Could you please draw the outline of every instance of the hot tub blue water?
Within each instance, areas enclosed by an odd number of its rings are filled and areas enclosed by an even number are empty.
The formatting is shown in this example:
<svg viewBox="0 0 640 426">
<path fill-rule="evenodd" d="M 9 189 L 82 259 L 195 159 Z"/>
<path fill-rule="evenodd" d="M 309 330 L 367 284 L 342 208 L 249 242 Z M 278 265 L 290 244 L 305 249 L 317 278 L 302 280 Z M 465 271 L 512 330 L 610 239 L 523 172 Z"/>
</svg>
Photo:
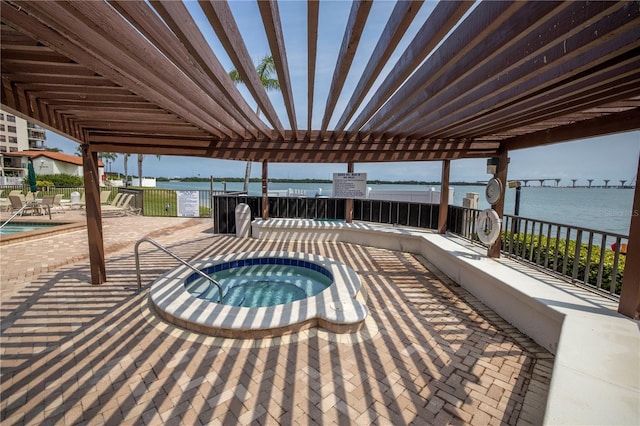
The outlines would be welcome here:
<svg viewBox="0 0 640 426">
<path fill-rule="evenodd" d="M 169 322 L 184 328 L 214 336 L 252 339 L 285 335 L 316 326 L 338 333 L 349 333 L 360 329 L 369 312 L 364 302 L 357 300 L 361 294 L 361 283 L 355 271 L 340 262 L 321 256 L 303 253 L 271 251 L 267 252 L 234 253 L 215 258 L 198 260 L 192 263 L 192 267 L 222 282 L 223 303 L 218 303 L 218 287 L 185 264 L 164 274 L 150 288 L 150 300 L 159 316 Z"/>
<path fill-rule="evenodd" d="M 249 259 L 221 264 L 208 268 L 204 272 L 220 283 L 223 294 L 221 303 L 226 305 L 246 307 L 263 307 L 289 303 L 316 295 L 330 286 L 333 281 L 330 273 L 320 266 L 307 262 L 299 262 L 289 259 L 260 259 Z M 217 302 L 219 298 L 217 286 L 195 274 L 186 281 L 185 287 L 193 296 L 210 301 Z"/>
</svg>

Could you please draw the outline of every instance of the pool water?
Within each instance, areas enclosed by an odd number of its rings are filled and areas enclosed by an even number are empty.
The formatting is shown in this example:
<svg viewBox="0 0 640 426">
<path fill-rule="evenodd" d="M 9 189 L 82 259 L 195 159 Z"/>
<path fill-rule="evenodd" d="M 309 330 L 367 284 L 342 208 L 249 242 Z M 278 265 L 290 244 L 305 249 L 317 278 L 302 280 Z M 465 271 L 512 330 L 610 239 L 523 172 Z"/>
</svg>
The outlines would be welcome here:
<svg viewBox="0 0 640 426">
<path fill-rule="evenodd" d="M 208 275 L 220 283 L 223 291 L 222 304 L 234 306 L 251 307 L 263 307 L 289 303 L 316 295 L 327 288 L 332 283 L 332 279 L 321 272 L 299 266 L 275 264 L 273 265 L 254 265 L 225 269 Z M 186 284 L 186 289 L 196 297 L 218 303 L 218 290 L 215 285 L 202 278 Z"/>
<path fill-rule="evenodd" d="M 58 223 L 53 224 L 51 223 L 25 223 L 11 222 L 4 226 L 0 230 L 0 235 L 5 235 L 17 233 L 22 232 L 32 231 L 59 225 Z"/>
</svg>

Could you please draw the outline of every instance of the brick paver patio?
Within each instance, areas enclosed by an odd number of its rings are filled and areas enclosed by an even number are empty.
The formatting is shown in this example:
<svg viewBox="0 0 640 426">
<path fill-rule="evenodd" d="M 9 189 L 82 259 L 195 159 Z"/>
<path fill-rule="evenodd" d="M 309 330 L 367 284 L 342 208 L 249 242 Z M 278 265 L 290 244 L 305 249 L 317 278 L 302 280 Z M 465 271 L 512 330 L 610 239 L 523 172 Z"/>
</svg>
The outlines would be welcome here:
<svg viewBox="0 0 640 426">
<path fill-rule="evenodd" d="M 151 424 L 155 425 L 176 424 L 352 424 L 356 425 L 449 424 L 541 424 L 554 357 L 519 332 L 421 258 L 405 253 L 343 243 L 269 242 L 213 234 L 209 219 L 124 217 L 104 219 L 108 284 L 91 286 L 85 230 L 0 247 L 1 307 L 1 389 L 0 420 L 3 425 L 34 424 Z M 337 340 L 329 333 L 314 330 L 295 337 L 243 342 L 202 336 L 163 323 L 147 308 L 146 293 L 135 294 L 136 278 L 133 245 L 140 237 L 151 237 L 185 259 L 205 258 L 224 253 L 261 250 L 302 251 L 327 256 L 346 263 L 358 273 L 368 293 L 367 303 L 376 332 L 370 337 L 363 334 Z M 162 273 L 176 266 L 176 262 L 150 246 L 142 246 L 143 283 L 147 285 Z M 55 219 L 69 219 L 73 215 L 61 215 Z"/>
</svg>

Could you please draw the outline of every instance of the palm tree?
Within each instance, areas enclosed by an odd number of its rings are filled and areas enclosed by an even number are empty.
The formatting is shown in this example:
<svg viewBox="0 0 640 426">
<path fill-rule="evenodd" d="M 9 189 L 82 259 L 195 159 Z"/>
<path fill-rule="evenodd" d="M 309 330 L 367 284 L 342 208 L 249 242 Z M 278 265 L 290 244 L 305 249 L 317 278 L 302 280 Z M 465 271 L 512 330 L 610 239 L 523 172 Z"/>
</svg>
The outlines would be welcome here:
<svg viewBox="0 0 640 426">
<path fill-rule="evenodd" d="M 106 152 L 108 153 L 98 153 L 98 157 L 103 161 L 105 162 L 107 166 L 108 172 L 111 172 L 110 166 L 108 165 L 113 163 L 117 157 L 117 153 Z"/>
<path fill-rule="evenodd" d="M 276 72 L 275 65 L 272 55 L 265 55 L 256 66 L 256 71 L 262 84 L 267 91 L 276 90 L 280 90 L 280 84 L 278 79 L 273 77 Z M 243 188 L 244 192 L 248 192 L 251 169 L 251 161 L 247 161 Z M 237 70 L 234 69 L 229 72 L 229 76 L 234 83 L 243 83 L 240 75 Z M 260 114 L 260 109 L 258 105 L 256 113 L 259 117 Z"/>
<path fill-rule="evenodd" d="M 124 154 L 123 162 L 124 162 L 124 185 L 125 187 L 129 185 L 127 184 L 128 180 L 128 160 L 131 155 L 131 154 L 126 153 L 128 154 Z"/>
<path fill-rule="evenodd" d="M 107 152 L 99 152 L 97 155 L 99 160 L 100 160 L 106 163 L 107 167 L 105 169 L 105 174 L 111 170 L 108 170 L 109 163 L 113 163 L 117 157 L 117 153 Z M 76 149 L 76 156 L 82 156 L 82 148 L 79 144 Z"/>
<path fill-rule="evenodd" d="M 138 154 L 137 160 L 138 166 L 138 172 L 139 182 L 139 186 L 142 187 L 143 178 L 142 177 L 142 166 L 144 154 Z M 160 155 L 156 155 L 156 158 L 160 159 L 161 157 Z"/>
</svg>

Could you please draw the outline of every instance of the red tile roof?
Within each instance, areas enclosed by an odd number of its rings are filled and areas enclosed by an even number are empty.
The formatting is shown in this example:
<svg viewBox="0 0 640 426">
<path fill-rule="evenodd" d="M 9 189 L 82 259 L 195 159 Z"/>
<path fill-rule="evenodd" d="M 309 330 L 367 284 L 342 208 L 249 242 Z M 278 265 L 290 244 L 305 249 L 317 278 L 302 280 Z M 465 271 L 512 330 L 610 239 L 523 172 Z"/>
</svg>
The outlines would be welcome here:
<svg viewBox="0 0 640 426">
<path fill-rule="evenodd" d="M 33 160 L 39 157 L 46 157 L 57 161 L 64 162 L 76 165 L 82 166 L 83 164 L 82 157 L 73 155 L 65 154 L 60 152 L 50 151 L 40 151 L 29 150 L 25 151 L 21 151 L 10 153 L 17 156 L 26 156 Z M 98 162 L 99 167 L 104 167 L 104 163 L 100 160 Z"/>
</svg>

